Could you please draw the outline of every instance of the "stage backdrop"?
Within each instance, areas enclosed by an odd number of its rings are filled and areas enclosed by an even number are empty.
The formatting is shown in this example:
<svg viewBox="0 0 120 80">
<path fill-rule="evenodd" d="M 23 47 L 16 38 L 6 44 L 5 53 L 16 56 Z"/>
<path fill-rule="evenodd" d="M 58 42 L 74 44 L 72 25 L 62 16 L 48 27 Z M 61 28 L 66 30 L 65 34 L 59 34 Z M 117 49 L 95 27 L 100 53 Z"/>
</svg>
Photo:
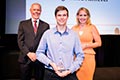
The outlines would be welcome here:
<svg viewBox="0 0 120 80">
<path fill-rule="evenodd" d="M 93 24 L 95 24 L 98 30 L 101 35 L 113 35 L 120 34 L 120 9 L 119 11 L 120 5 L 120 0 L 22 0 L 24 1 L 19 0 L 15 1 L 10 0 L 7 2 L 6 0 L 7 5 L 6 10 L 7 14 L 6 21 L 6 34 L 17 34 L 18 24 L 20 20 L 25 19 L 29 19 L 31 15 L 30 14 L 29 10 L 32 3 L 37 2 L 41 4 L 42 6 L 42 10 L 41 19 L 47 22 L 51 25 L 51 29 L 53 26 L 54 28 L 56 23 L 54 15 L 55 8 L 60 5 L 66 6 L 68 8 L 69 12 L 70 16 L 69 14 L 68 27 L 70 28 L 74 25 L 76 24 L 76 14 L 77 10 L 81 7 L 85 7 L 88 8 L 91 14 L 91 20 Z M 18 3 L 17 5 L 13 5 L 12 6 L 13 2 L 16 3 L 18 1 Z M 14 13 L 12 12 L 13 10 L 14 12 Z M 26 9 L 23 9 L 24 8 Z M 10 14 L 11 13 L 13 14 Z"/>
</svg>

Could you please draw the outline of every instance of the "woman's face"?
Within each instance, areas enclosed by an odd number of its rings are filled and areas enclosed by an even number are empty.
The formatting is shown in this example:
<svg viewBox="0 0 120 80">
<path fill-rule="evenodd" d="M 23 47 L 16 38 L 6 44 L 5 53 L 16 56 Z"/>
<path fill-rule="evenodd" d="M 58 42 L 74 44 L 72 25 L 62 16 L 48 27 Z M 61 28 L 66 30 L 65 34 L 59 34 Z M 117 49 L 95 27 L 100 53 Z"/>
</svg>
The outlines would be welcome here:
<svg viewBox="0 0 120 80">
<path fill-rule="evenodd" d="M 82 10 L 81 10 L 77 16 L 77 18 L 80 23 L 81 24 L 85 24 L 87 22 L 88 16 L 86 12 Z"/>
</svg>

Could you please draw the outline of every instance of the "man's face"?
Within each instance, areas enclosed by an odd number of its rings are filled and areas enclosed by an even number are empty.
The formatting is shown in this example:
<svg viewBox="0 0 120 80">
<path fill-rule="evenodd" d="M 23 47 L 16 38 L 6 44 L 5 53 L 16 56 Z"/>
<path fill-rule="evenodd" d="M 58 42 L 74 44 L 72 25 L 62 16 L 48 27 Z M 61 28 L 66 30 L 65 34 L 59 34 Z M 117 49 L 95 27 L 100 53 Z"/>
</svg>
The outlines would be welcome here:
<svg viewBox="0 0 120 80">
<path fill-rule="evenodd" d="M 39 19 L 41 13 L 41 9 L 40 5 L 35 4 L 33 5 L 32 6 L 30 9 L 31 14 L 32 18 L 36 20 L 37 19 Z"/>
<path fill-rule="evenodd" d="M 60 26 L 66 26 L 67 21 L 68 17 L 67 12 L 66 10 L 60 10 L 62 11 L 58 11 L 55 17 L 56 17 L 57 24 Z"/>
</svg>

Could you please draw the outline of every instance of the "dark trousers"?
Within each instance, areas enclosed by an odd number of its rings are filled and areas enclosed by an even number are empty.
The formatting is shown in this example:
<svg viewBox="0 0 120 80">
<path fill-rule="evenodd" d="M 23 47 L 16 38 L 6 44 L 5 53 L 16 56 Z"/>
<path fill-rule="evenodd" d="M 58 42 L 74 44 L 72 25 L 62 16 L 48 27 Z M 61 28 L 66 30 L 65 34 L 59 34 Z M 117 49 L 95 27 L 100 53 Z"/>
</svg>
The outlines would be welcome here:
<svg viewBox="0 0 120 80">
<path fill-rule="evenodd" d="M 38 61 L 34 61 L 36 62 L 31 62 L 28 64 L 24 64 L 20 63 L 21 75 L 21 80 L 31 80 L 31 78 L 35 78 L 35 80 L 43 80 L 44 72 L 45 68 L 44 70 L 44 65 Z"/>
<path fill-rule="evenodd" d="M 70 74 L 68 76 L 64 77 L 63 78 L 58 76 L 54 71 L 49 69 L 45 69 L 44 80 L 78 80 L 76 76 L 76 73 Z"/>
</svg>

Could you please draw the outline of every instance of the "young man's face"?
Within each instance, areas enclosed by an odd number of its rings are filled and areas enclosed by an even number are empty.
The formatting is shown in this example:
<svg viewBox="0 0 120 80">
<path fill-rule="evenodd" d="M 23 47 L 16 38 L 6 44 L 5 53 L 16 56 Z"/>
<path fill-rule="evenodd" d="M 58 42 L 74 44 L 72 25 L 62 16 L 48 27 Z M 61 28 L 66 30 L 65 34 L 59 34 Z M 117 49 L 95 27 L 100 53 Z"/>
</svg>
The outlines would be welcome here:
<svg viewBox="0 0 120 80">
<path fill-rule="evenodd" d="M 62 11 L 58 11 L 55 17 L 57 22 L 57 25 L 62 26 L 66 26 L 67 21 L 68 17 L 67 12 L 66 10 L 60 10 Z"/>
</svg>

